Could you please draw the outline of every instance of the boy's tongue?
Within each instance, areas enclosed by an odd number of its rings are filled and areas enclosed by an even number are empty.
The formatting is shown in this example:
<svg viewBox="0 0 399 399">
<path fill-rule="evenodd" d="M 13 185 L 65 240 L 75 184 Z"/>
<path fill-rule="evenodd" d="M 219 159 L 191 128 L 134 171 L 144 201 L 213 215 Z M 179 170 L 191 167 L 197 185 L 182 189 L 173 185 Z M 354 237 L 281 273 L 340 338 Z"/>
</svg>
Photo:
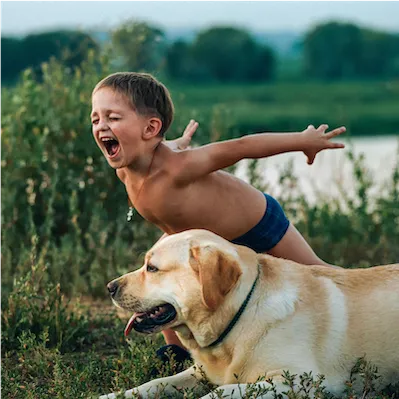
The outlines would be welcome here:
<svg viewBox="0 0 399 399">
<path fill-rule="evenodd" d="M 110 149 L 109 151 L 110 155 L 114 155 L 117 152 L 119 145 L 117 142 L 113 142 L 111 146 L 110 145 Z"/>
</svg>

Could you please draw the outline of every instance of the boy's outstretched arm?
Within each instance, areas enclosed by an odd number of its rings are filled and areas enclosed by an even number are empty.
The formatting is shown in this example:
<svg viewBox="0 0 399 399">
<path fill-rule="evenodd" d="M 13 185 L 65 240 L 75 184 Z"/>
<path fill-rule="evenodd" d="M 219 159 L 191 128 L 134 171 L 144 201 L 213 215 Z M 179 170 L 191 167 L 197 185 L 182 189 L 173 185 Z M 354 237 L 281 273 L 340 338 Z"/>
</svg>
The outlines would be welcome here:
<svg viewBox="0 0 399 399">
<path fill-rule="evenodd" d="M 326 133 L 328 125 L 323 124 L 316 129 L 313 125 L 309 125 L 303 132 L 291 133 L 266 133 L 249 135 L 241 138 L 209 144 L 204 146 L 179 153 L 178 171 L 176 175 L 179 182 L 188 182 L 217 170 L 228 167 L 245 158 L 263 158 L 287 152 L 302 151 L 307 157 L 308 164 L 312 164 L 318 152 L 327 149 L 331 149 L 344 148 L 344 144 L 331 142 L 331 139 L 345 132 L 347 128 L 343 127 L 338 128 Z"/>
</svg>

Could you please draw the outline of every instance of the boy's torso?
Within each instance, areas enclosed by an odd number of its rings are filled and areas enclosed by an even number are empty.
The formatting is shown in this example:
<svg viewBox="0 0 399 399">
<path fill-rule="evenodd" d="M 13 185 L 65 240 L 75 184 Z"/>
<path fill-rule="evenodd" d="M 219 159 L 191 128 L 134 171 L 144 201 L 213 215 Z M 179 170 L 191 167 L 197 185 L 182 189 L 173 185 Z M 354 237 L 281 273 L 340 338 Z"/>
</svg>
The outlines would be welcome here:
<svg viewBox="0 0 399 399">
<path fill-rule="evenodd" d="M 202 228 L 213 232 L 229 240 L 239 237 L 256 225 L 265 213 L 266 203 L 264 194 L 240 179 L 224 171 L 217 171 L 196 180 L 187 185 L 177 186 L 170 172 L 171 167 L 167 169 L 161 167 L 152 171 L 142 184 L 131 180 L 128 175 L 123 179 L 129 198 L 133 205 L 142 216 L 168 234 L 172 234 L 194 228 Z"/>
</svg>

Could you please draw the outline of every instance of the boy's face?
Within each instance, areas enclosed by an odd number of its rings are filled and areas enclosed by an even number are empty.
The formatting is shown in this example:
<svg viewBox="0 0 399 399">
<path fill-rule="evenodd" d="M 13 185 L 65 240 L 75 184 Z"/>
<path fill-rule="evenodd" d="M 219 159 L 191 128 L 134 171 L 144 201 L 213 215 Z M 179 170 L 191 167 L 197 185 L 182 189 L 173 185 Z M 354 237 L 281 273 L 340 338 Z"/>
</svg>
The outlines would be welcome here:
<svg viewBox="0 0 399 399">
<path fill-rule="evenodd" d="M 116 169 L 133 164 L 141 152 L 143 143 L 142 136 L 147 126 L 148 118 L 140 115 L 135 112 L 126 97 L 110 88 L 106 87 L 98 90 L 92 95 L 92 109 L 91 118 L 93 135 L 97 144 L 103 153 L 110 166 Z"/>
</svg>

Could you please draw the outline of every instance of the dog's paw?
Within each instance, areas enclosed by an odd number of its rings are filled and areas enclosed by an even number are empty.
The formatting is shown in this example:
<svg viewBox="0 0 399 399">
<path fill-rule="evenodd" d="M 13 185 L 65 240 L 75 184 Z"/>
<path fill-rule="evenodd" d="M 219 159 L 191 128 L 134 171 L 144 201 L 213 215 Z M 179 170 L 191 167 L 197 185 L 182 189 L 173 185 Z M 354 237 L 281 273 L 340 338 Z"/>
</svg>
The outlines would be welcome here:
<svg viewBox="0 0 399 399">
<path fill-rule="evenodd" d="M 116 399 L 117 397 L 117 395 L 113 393 L 111 393 L 106 395 L 102 395 L 98 398 L 101 399 Z"/>
<path fill-rule="evenodd" d="M 133 398 L 133 393 L 134 391 L 136 395 L 135 397 L 141 398 L 141 395 L 137 395 L 139 394 L 137 390 L 138 389 L 130 389 L 132 390 L 125 391 L 123 395 L 122 392 L 116 393 L 111 393 L 106 395 L 102 395 L 98 398 L 101 399 L 115 399 L 123 397 L 124 398 Z"/>
</svg>

